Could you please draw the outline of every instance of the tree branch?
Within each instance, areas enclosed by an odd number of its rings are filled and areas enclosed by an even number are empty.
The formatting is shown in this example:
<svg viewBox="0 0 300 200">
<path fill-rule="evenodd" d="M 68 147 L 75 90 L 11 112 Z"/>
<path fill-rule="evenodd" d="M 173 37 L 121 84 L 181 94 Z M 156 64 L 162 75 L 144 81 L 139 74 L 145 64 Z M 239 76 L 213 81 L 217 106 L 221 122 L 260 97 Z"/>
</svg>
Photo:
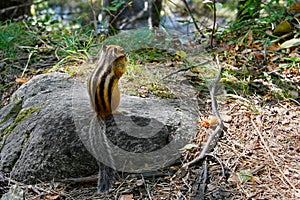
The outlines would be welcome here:
<svg viewBox="0 0 300 200">
<path fill-rule="evenodd" d="M 195 27 L 201 35 L 202 37 L 206 37 L 204 35 L 198 26 L 196 21 L 194 17 L 188 4 L 186 0 L 183 0 L 183 4 L 184 3 L 187 10 L 192 19 L 193 23 Z"/>
<path fill-rule="evenodd" d="M 217 89 L 217 86 L 220 80 L 221 76 L 222 67 L 220 66 L 218 57 L 216 57 L 217 63 L 219 70 L 216 78 L 210 89 L 210 94 L 212 102 L 212 109 L 213 113 L 216 117 L 218 121 L 218 125 L 215 129 L 214 131 L 209 137 L 206 143 L 199 156 L 196 157 L 196 158 L 189 162 L 183 165 L 183 168 L 186 168 L 191 166 L 194 165 L 202 160 L 207 156 L 208 156 L 211 151 L 213 150 L 217 143 L 221 135 L 224 126 L 221 118 L 217 109 L 218 105 L 215 97 Z"/>
</svg>

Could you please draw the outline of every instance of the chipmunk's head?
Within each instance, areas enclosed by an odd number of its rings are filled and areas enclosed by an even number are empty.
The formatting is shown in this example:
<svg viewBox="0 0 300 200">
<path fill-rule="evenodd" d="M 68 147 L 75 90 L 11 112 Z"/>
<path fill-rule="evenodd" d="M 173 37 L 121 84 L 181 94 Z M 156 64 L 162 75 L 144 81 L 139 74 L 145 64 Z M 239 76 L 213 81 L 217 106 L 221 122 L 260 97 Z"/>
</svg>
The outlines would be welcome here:
<svg viewBox="0 0 300 200">
<path fill-rule="evenodd" d="M 115 45 L 103 45 L 101 51 L 100 55 L 100 59 L 104 59 L 103 58 L 107 60 L 115 61 L 115 60 L 120 58 L 122 57 L 126 57 L 125 52 L 124 54 L 124 49 L 122 47 Z"/>
<path fill-rule="evenodd" d="M 126 64 L 126 60 L 127 62 L 126 56 L 122 47 L 115 45 L 103 45 L 100 56 L 99 62 L 103 63 L 103 62 L 107 64 L 112 67 L 112 69 L 115 73 L 116 77 L 119 78 L 125 73 Z"/>
</svg>

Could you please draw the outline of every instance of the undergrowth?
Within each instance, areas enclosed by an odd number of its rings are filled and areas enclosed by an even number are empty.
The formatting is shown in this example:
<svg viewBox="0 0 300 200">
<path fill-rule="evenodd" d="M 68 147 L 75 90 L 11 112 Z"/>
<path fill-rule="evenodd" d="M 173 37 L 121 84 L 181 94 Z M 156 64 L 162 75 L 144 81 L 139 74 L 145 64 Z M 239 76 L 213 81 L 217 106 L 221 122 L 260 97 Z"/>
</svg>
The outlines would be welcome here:
<svg viewBox="0 0 300 200">
<path fill-rule="evenodd" d="M 297 45 L 287 48 L 282 48 L 281 44 L 299 35 L 300 29 L 296 26 L 291 29 L 286 28 L 281 32 L 277 32 L 277 27 L 280 27 L 282 22 L 286 21 L 291 24 L 295 23 L 295 17 L 300 16 L 290 10 L 288 6 L 274 2 L 261 5 L 260 18 L 251 18 L 247 20 L 237 20 L 230 22 L 230 26 L 222 32 L 217 33 L 216 38 L 227 48 L 220 52 L 224 67 L 222 78 L 222 82 L 230 93 L 238 94 L 244 97 L 249 97 L 253 95 L 260 95 L 264 100 L 285 99 L 290 99 L 299 103 L 299 90 L 298 79 L 300 71 L 299 48 Z M 284 36 L 289 33 L 288 37 Z"/>
</svg>

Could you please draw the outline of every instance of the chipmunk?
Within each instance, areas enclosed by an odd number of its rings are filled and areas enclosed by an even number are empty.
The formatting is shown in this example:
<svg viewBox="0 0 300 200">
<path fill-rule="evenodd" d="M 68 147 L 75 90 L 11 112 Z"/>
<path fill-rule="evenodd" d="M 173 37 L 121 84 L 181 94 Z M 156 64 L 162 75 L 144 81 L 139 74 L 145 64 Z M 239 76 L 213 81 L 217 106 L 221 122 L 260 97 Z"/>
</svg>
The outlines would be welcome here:
<svg viewBox="0 0 300 200">
<path fill-rule="evenodd" d="M 120 100 L 120 92 L 118 86 L 118 82 L 121 77 L 125 72 L 126 68 L 126 57 L 122 47 L 114 45 L 104 45 L 102 48 L 99 59 L 97 62 L 96 68 L 94 70 L 91 74 L 88 80 L 88 92 L 90 96 L 91 103 L 97 115 L 102 118 L 105 118 L 110 115 L 115 111 L 119 104 Z"/>
</svg>

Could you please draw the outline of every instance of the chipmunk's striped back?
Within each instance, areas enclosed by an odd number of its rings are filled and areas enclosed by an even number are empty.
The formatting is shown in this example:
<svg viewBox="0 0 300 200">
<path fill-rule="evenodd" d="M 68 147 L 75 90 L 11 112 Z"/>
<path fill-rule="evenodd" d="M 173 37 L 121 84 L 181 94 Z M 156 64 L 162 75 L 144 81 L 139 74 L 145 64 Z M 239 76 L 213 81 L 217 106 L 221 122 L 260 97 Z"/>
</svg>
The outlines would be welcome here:
<svg viewBox="0 0 300 200">
<path fill-rule="evenodd" d="M 120 78 L 125 71 L 126 63 L 126 58 L 122 48 L 114 45 L 104 46 L 103 47 L 96 67 L 90 76 L 88 80 L 88 90 L 90 97 L 92 105 L 97 115 L 103 118 L 111 114 L 115 111 L 119 104 L 120 100 L 120 93 L 118 87 L 118 82 Z"/>
</svg>

